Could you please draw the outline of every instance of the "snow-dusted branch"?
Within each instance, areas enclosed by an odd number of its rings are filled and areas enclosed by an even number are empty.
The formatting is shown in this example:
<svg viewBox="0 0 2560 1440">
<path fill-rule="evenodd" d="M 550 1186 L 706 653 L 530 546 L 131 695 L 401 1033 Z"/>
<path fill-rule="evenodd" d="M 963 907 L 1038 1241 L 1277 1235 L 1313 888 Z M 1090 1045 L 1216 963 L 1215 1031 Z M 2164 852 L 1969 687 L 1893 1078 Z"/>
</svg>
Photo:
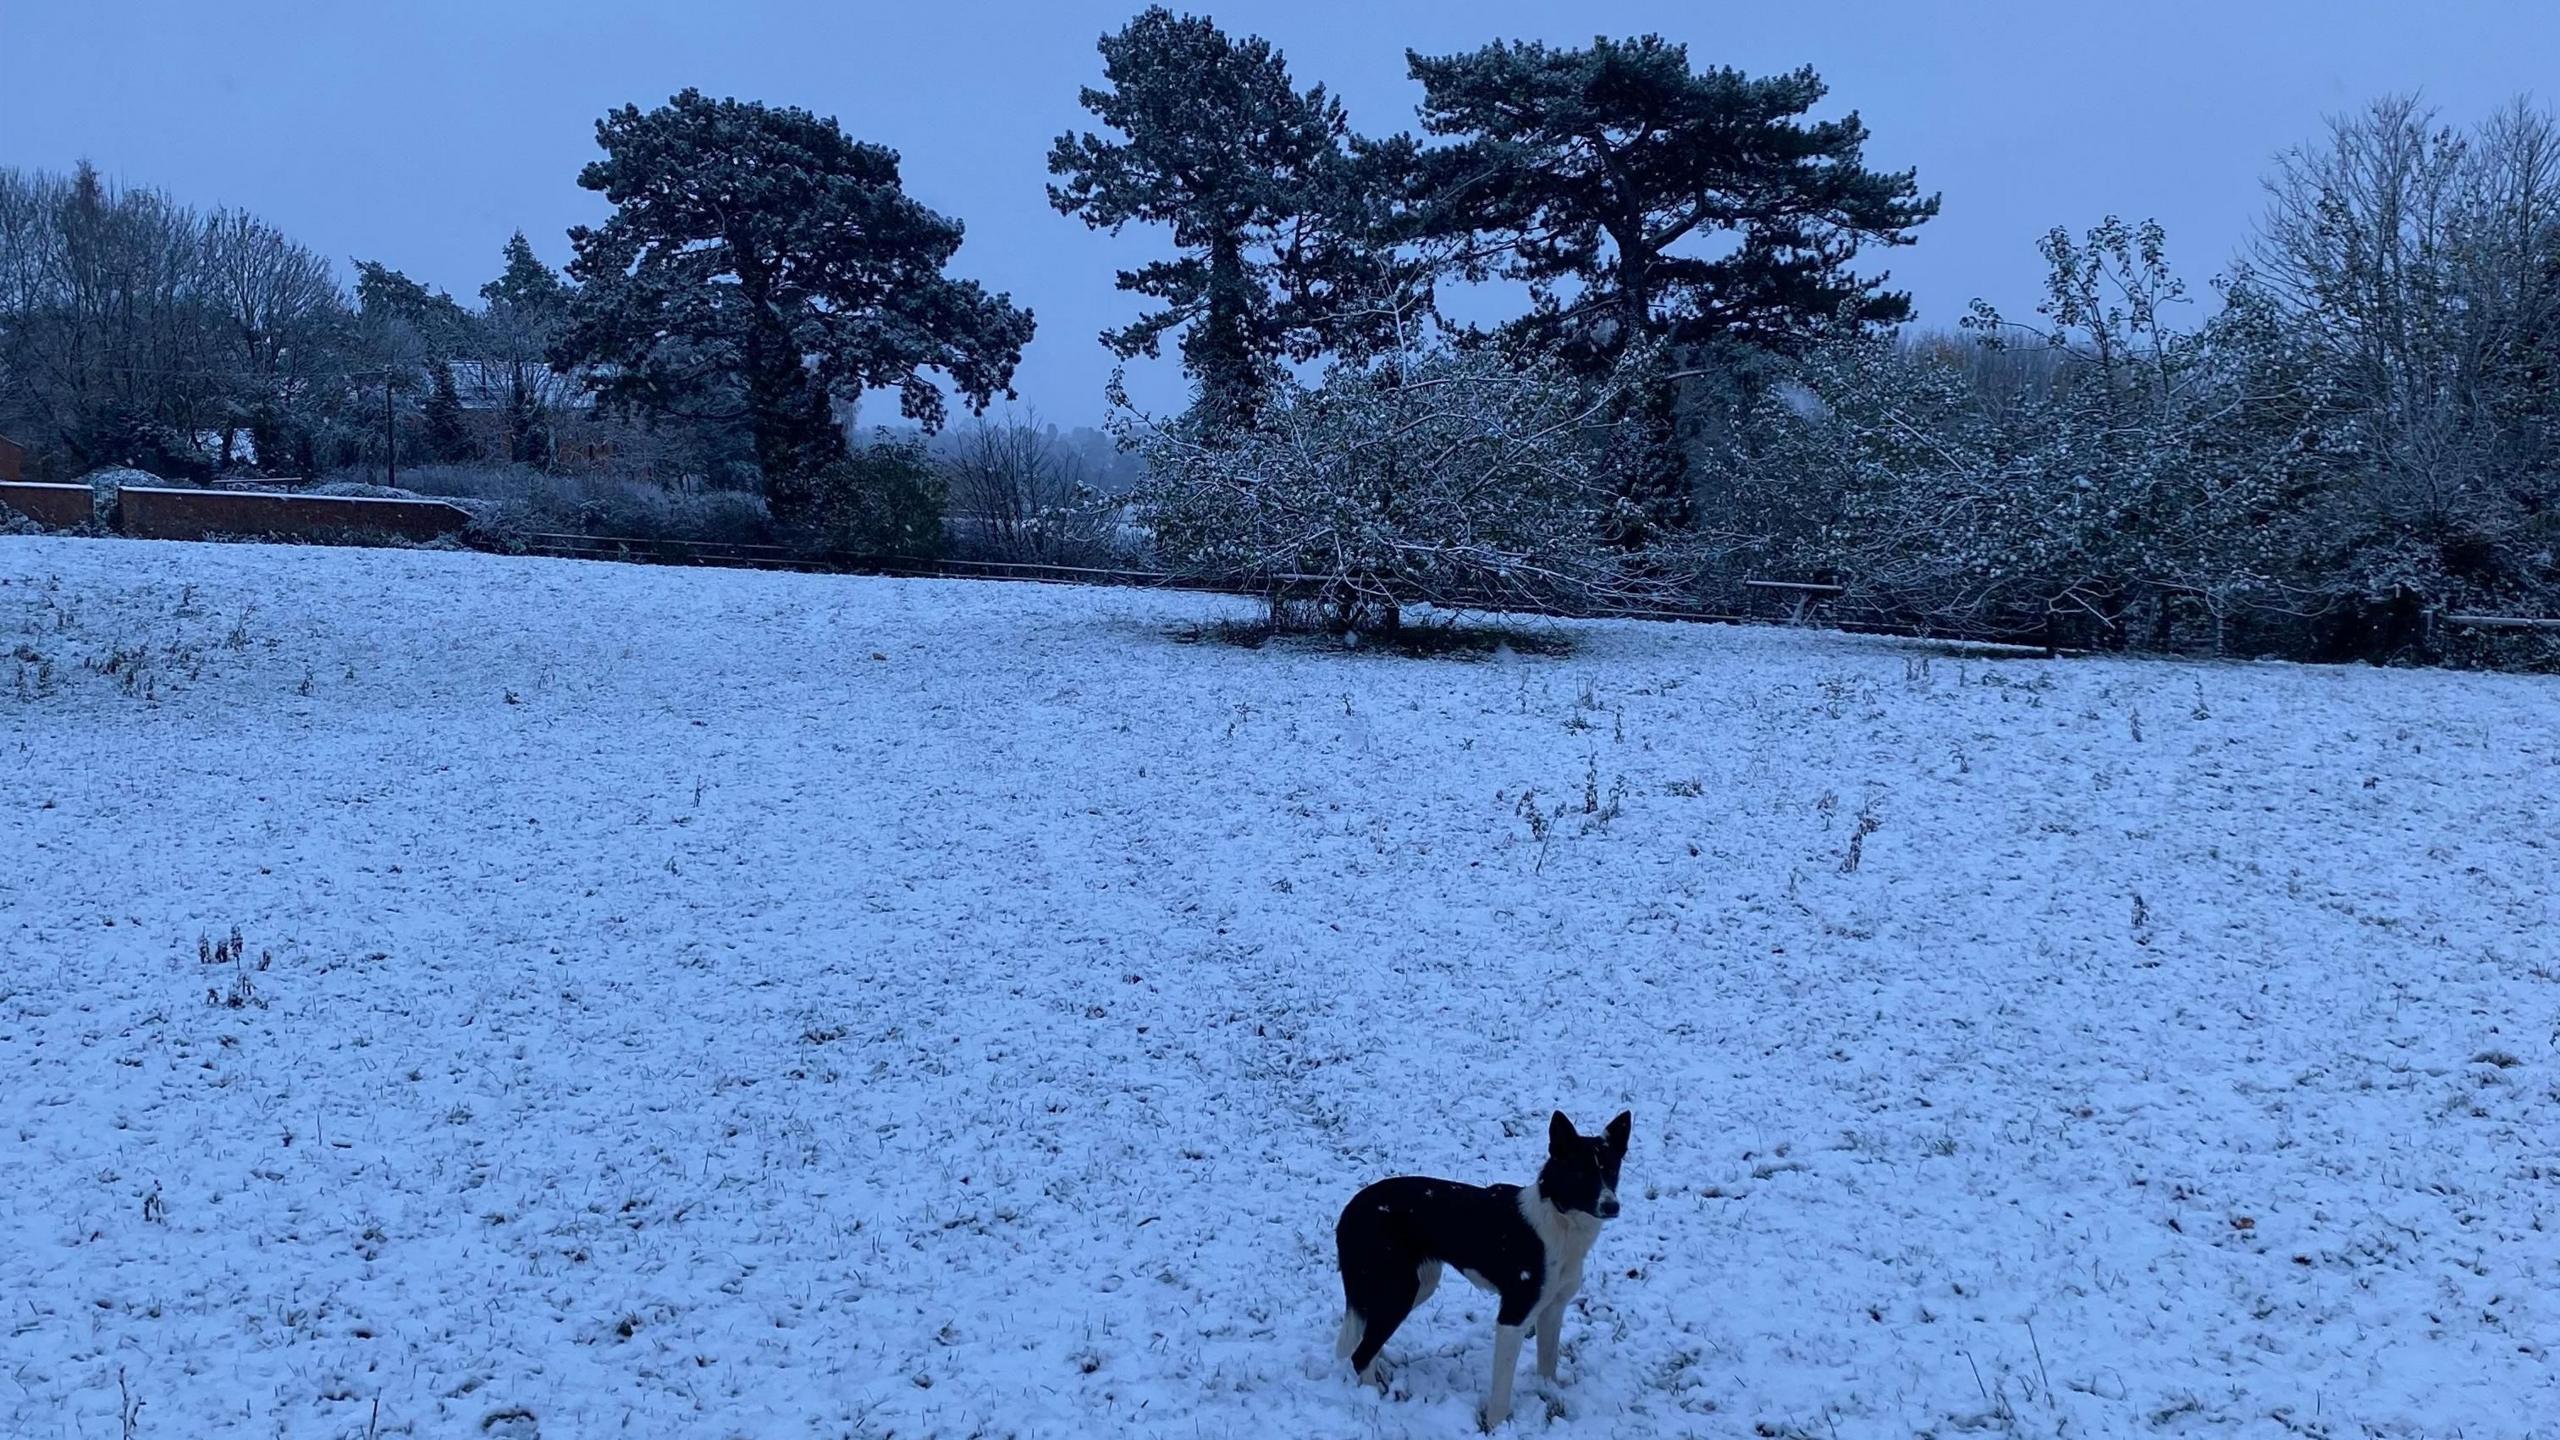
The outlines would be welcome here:
<svg viewBox="0 0 2560 1440">
<path fill-rule="evenodd" d="M 1162 424 L 1124 412 L 1124 438 L 1147 456 L 1149 477 L 1136 498 L 1163 560 L 1188 572 L 1247 582 L 1324 608 L 1327 623 L 1342 627 L 1398 623 L 1405 606 L 1575 605 L 1631 596 L 1648 584 L 1606 540 L 1616 495 L 1606 468 L 1610 435 L 1634 370 L 1591 383 L 1547 361 L 1514 359 L 1492 351 L 1412 346 L 1367 361 L 1335 365 L 1318 386 L 1282 385 L 1251 429 L 1212 430 L 1190 419 Z"/>
</svg>

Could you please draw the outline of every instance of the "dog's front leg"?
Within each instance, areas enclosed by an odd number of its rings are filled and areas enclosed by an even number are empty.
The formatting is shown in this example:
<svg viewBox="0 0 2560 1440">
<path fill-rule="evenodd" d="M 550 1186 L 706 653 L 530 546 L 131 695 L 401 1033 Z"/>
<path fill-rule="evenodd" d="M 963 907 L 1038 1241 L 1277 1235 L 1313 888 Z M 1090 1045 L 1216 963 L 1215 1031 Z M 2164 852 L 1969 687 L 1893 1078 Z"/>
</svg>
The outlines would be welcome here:
<svg viewBox="0 0 2560 1440">
<path fill-rule="evenodd" d="M 1502 1424 L 1510 1415 L 1513 1386 L 1523 1335 L 1523 1326 L 1497 1324 L 1494 1346 L 1494 1367 L 1491 1390 L 1481 1417 L 1483 1426 L 1488 1432 Z"/>
<path fill-rule="evenodd" d="M 1542 1379 L 1552 1383 L 1557 1380 L 1560 1355 L 1560 1330 L 1565 1301 L 1559 1298 L 1542 1311 L 1535 1319 L 1537 1348 L 1536 1359 L 1538 1372 Z"/>
</svg>

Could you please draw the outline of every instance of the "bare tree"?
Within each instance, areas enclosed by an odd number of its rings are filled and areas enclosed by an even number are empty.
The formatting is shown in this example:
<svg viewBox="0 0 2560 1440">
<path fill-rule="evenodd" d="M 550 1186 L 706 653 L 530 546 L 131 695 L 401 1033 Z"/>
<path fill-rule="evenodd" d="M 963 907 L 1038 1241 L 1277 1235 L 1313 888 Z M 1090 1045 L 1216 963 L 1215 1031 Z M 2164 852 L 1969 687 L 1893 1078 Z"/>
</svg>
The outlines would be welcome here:
<svg viewBox="0 0 2560 1440">
<path fill-rule="evenodd" d="M 328 352 L 349 318 L 345 298 L 327 261 L 246 212 L 224 209 L 206 219 L 202 237 L 202 287 L 227 332 L 227 403 L 219 428 L 218 461 L 226 466 L 234 462 L 237 434 L 244 429 L 253 436 L 259 464 L 277 468 L 291 463 L 285 440 L 288 415 L 309 406 L 320 388 L 337 383 L 337 358 Z"/>
<path fill-rule="evenodd" d="M 154 190 L 118 191 L 85 165 L 69 181 L 8 171 L 0 181 L 12 234 L 9 311 L 0 321 L 9 420 L 43 456 L 61 456 L 77 468 L 129 458 L 174 469 L 204 463 L 194 451 L 193 432 L 219 408 L 221 378 L 201 290 L 200 220 Z"/>
<path fill-rule="evenodd" d="M 1111 528 L 1110 511 L 1088 485 L 1085 460 L 1063 443 L 1054 427 L 1044 425 L 1029 411 L 1000 420 L 979 420 L 959 432 L 940 460 L 948 490 L 947 519 L 961 554 L 1002 561 L 1090 565 L 1108 554 Z"/>
<path fill-rule="evenodd" d="M 151 189 L 118 189 L 85 165 L 69 178 L 0 170 L 0 426 L 30 445 L 41 473 L 71 473 L 102 464 L 132 462 L 162 474 L 199 474 L 235 460 L 241 431 L 257 433 L 263 461 L 281 463 L 344 406 L 351 355 L 347 305 L 326 261 L 250 215 L 227 210 L 204 216 Z"/>
<path fill-rule="evenodd" d="M 2413 97 L 2394 97 L 2332 122 L 2326 143 L 2286 154 L 2270 184 L 2271 206 L 2252 254 L 2254 276 L 2281 307 L 2287 329 L 2301 347 L 2325 455 L 2324 530 L 2340 555 L 2339 578 L 2369 595 L 2444 598 L 2550 585 L 2550 514 L 2560 502 L 2560 367 L 2560 139 L 2551 116 L 2519 101 L 2468 135 L 2448 127 Z"/>
</svg>

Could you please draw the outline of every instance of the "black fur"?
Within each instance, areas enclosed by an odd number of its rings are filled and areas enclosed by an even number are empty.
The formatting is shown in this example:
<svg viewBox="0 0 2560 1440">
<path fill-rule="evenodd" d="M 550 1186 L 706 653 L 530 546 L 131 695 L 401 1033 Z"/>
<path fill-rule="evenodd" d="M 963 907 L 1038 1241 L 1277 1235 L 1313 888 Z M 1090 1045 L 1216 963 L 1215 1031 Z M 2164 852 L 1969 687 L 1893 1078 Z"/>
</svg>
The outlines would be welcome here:
<svg viewBox="0 0 2560 1440">
<path fill-rule="evenodd" d="M 1499 1294 L 1499 1325 L 1525 1326 L 1547 1298 L 1549 1247 L 1523 1209 L 1522 1186 L 1478 1186 L 1432 1177 L 1403 1176 L 1375 1182 L 1355 1195 L 1336 1223 L 1337 1251 L 1347 1310 L 1359 1327 L 1350 1357 L 1356 1374 L 1366 1375 L 1381 1349 L 1423 1297 L 1424 1273 L 1435 1262 L 1459 1270 Z M 1618 1213 L 1614 1193 L 1630 1134 L 1632 1116 L 1622 1113 L 1599 1137 L 1582 1137 L 1560 1111 L 1551 1118 L 1549 1154 L 1534 1188 L 1556 1211 L 1583 1216 L 1593 1225 Z"/>
<path fill-rule="evenodd" d="M 1616 1218 L 1618 1203 L 1612 1198 L 1604 1208 L 1601 1203 L 1603 1192 L 1615 1194 L 1631 1126 L 1631 1114 L 1623 1113 L 1598 1137 L 1582 1137 L 1575 1132 L 1569 1120 L 1558 1111 L 1551 1119 L 1549 1156 L 1536 1183 L 1539 1189 L 1556 1209 L 1594 1215 L 1601 1219 Z"/>
</svg>

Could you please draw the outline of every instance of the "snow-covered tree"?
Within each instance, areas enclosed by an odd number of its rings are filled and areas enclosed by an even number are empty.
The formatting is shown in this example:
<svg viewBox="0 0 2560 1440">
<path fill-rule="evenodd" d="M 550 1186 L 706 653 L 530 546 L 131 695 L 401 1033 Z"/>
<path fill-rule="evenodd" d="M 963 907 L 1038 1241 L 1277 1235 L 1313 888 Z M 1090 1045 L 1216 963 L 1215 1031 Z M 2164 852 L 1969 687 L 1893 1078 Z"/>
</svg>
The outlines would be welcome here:
<svg viewBox="0 0 2560 1440">
<path fill-rule="evenodd" d="M 1417 603 L 1474 608 L 1579 606 L 1632 595 L 1642 584 L 1608 539 L 1617 501 L 1605 461 L 1622 395 L 1653 357 L 1640 355 L 1596 383 L 1576 376 L 1553 358 L 1518 358 L 1490 348 L 1449 348 L 1416 342 L 1369 360 L 1337 362 L 1314 387 L 1283 379 L 1251 428 L 1202 424 L 1195 416 L 1159 427 L 1122 412 L 1120 433 L 1145 456 L 1148 473 L 1134 497 L 1162 558 L 1189 574 L 1252 582 L 1272 595 L 1276 625 L 1294 604 L 1312 603 L 1329 629 L 1393 629 Z"/>
<path fill-rule="evenodd" d="M 2519 100 L 2468 133 L 2446 126 L 2415 98 L 2402 96 L 2334 121 L 2324 143 L 2287 153 L 2269 187 L 2273 204 L 2250 257 L 2250 278 L 2295 346 L 2302 391 L 2313 401 L 2304 440 L 2316 456 L 2321 512 L 2316 584 L 2337 607 L 2448 602 L 2560 606 L 2560 127 L 2560 120 Z"/>
<path fill-rule="evenodd" d="M 2197 331 L 2173 329 L 2167 315 L 2184 298 L 2156 224 L 2132 226 L 2111 218 L 2079 238 L 2057 228 L 2041 244 L 2049 279 L 2038 326 L 2016 325 L 1977 305 L 1973 340 L 1914 346 L 1844 330 L 1812 350 L 1789 384 L 1772 389 L 1752 418 L 1735 491 L 1748 498 L 1783 489 L 1798 521 L 1783 556 L 1798 569 L 1836 569 L 1866 603 L 1962 628 L 2066 630 L 2099 644 L 2127 645 L 2138 613 L 2162 628 L 2176 605 L 2214 618 L 2276 591 L 2286 570 L 2292 481 L 2283 445 L 2289 421 L 2251 388 L 2266 379 L 2262 308 L 2242 298 Z M 2014 394 L 1985 395 L 1970 345 L 2044 352 L 2033 387 Z"/>
<path fill-rule="evenodd" d="M 451 363 L 440 359 L 428 365 L 429 388 L 421 406 L 421 435 L 425 460 L 446 463 L 472 461 L 482 457 L 478 441 L 468 430 Z"/>
</svg>

